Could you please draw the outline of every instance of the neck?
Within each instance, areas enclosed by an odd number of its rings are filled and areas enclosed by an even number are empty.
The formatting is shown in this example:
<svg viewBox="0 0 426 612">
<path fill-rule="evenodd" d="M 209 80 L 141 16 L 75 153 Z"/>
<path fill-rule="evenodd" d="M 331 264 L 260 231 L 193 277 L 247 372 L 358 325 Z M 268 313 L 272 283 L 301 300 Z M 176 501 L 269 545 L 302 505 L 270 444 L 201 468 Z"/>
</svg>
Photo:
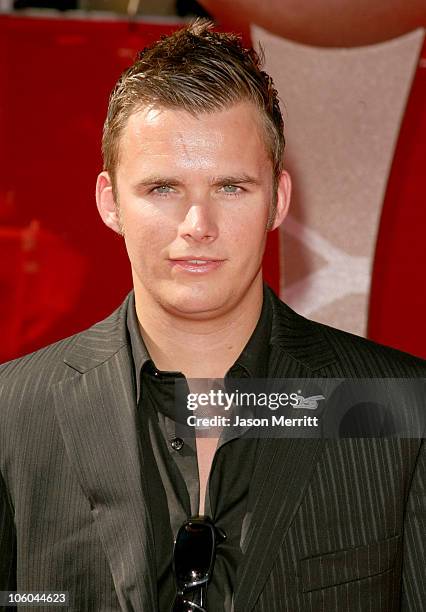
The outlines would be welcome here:
<svg viewBox="0 0 426 612">
<path fill-rule="evenodd" d="M 255 328 L 261 313 L 263 298 L 262 277 L 258 277 L 238 304 L 230 310 L 207 320 L 197 320 L 172 313 L 152 300 L 148 294 L 135 290 L 136 311 L 143 340 L 152 359 L 159 370 L 182 372 L 188 378 L 223 378 L 228 370 L 234 363 L 247 343 Z"/>
</svg>

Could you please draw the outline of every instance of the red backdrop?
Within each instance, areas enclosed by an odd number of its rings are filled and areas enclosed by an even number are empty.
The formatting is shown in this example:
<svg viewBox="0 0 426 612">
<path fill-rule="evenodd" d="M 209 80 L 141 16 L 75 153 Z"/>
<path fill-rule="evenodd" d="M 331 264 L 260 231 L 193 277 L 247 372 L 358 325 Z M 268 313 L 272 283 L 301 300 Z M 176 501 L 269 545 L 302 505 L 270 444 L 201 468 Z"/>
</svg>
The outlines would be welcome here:
<svg viewBox="0 0 426 612">
<path fill-rule="evenodd" d="M 82 329 L 105 316 L 116 307 L 131 287 L 131 278 L 123 241 L 102 225 L 95 207 L 94 186 L 97 173 L 101 169 L 100 142 L 109 93 L 122 70 L 132 62 L 137 50 L 177 28 L 175 24 L 162 24 L 27 18 L 0 16 L 0 256 L 3 264 L 0 268 L 0 362 L 18 356 Z M 426 357 L 426 290 L 425 275 L 426 253 L 426 192 L 424 186 L 424 172 L 426 157 L 426 44 L 413 85 L 400 134 L 384 203 L 376 253 L 370 301 L 369 336 L 377 341 Z M 278 232 L 269 235 L 264 264 L 265 278 L 275 290 L 279 290 Z"/>
<path fill-rule="evenodd" d="M 377 341 L 426 358 L 426 185 L 425 181 L 426 161 L 426 38 L 425 40 L 402 125 L 389 179 L 383 207 L 375 256 L 370 302 L 369 337 Z"/>
<path fill-rule="evenodd" d="M 19 356 L 80 330 L 109 314 L 120 302 L 131 287 L 131 276 L 123 241 L 103 225 L 96 210 L 94 195 L 96 175 L 102 169 L 100 151 L 101 132 L 109 93 L 122 70 L 132 63 L 137 51 L 176 28 L 176 24 L 161 24 L 53 19 L 21 18 L 3 15 L 0 19 L 0 177 L 0 254 L 3 264 L 0 269 L 0 362 Z M 269 238 L 264 264 L 266 280 L 279 291 L 278 233 L 273 231 Z"/>
</svg>

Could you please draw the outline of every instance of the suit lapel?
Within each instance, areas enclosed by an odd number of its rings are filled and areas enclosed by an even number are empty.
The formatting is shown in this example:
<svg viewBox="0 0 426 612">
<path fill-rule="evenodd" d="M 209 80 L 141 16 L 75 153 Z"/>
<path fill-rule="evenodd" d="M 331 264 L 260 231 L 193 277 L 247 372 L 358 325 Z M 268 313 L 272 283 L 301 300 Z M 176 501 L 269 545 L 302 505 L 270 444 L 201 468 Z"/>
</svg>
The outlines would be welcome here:
<svg viewBox="0 0 426 612">
<path fill-rule="evenodd" d="M 321 439 L 258 439 L 258 458 L 250 488 L 247 513 L 242 530 L 242 544 L 243 559 L 238 570 L 234 602 L 235 612 L 248 612 L 253 608 L 263 588 L 284 539 L 302 499 L 322 447 Z M 297 315 L 282 303 L 269 291 L 273 312 L 271 340 L 272 344 L 269 361 L 268 378 L 315 378 L 315 371 L 335 361 L 335 357 L 328 343 L 310 322 Z"/>
<path fill-rule="evenodd" d="M 139 452 L 139 440 L 132 365 L 126 333 L 128 298 L 121 307 L 108 318 L 77 337 L 65 360 L 70 367 L 70 375 L 52 387 L 56 413 L 67 451 L 85 494 L 90 502 L 102 544 L 109 562 L 120 606 L 127 612 L 153 612 L 157 607 L 154 542 L 145 493 L 146 489 L 143 459 Z M 247 612 L 253 608 L 266 581 L 282 542 L 303 496 L 322 444 L 315 439 L 259 440 L 257 464 L 250 489 L 247 517 L 243 525 L 242 540 L 243 560 L 238 569 L 234 605 L 236 612 Z M 272 301 L 273 317 L 268 378 L 306 378 L 315 376 L 314 371 L 336 361 L 330 346 L 316 327 L 289 309 L 266 287 L 266 297 Z"/>
<path fill-rule="evenodd" d="M 107 319 L 78 337 L 66 361 L 72 368 L 69 377 L 52 387 L 57 417 L 69 457 L 89 502 L 110 567 L 120 605 L 126 612 L 135 611 L 152 612 L 156 607 L 156 580 L 151 568 L 155 567 L 153 536 L 145 495 L 143 460 L 139 452 L 139 439 L 131 358 L 127 344 L 125 325 L 127 302 Z"/>
</svg>

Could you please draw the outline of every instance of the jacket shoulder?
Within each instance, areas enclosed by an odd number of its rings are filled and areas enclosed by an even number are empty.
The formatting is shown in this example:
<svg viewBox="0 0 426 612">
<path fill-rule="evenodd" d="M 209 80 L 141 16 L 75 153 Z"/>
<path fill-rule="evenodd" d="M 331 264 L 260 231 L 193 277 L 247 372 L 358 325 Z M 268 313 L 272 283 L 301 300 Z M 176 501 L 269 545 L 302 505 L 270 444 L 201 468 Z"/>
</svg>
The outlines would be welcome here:
<svg viewBox="0 0 426 612">
<path fill-rule="evenodd" d="M 389 376 L 398 377 L 426 377 L 426 361 L 409 353 L 384 345 L 354 334 L 323 324 L 311 321 L 310 323 L 316 326 L 332 346 L 338 361 L 343 367 L 358 376 L 385 377 Z"/>
<path fill-rule="evenodd" d="M 272 342 L 278 344 L 294 358 L 308 366 L 312 370 L 325 377 L 385 378 L 390 377 L 399 378 L 413 377 L 417 378 L 426 377 L 426 361 L 418 357 L 328 325 L 308 319 L 297 313 L 281 300 L 269 289 L 268 294 L 271 298 L 273 313 L 273 334 Z"/>
<path fill-rule="evenodd" d="M 47 377 L 51 385 L 65 371 L 69 371 L 67 357 L 72 355 L 74 363 L 78 364 L 80 354 L 84 357 L 85 362 L 90 361 L 91 355 L 96 356 L 97 361 L 102 361 L 102 353 L 109 355 L 126 342 L 124 321 L 130 294 L 125 300 L 114 312 L 104 319 L 81 331 L 28 354 L 0 365 L 0 385 L 11 380 L 23 380 L 27 378 Z"/>
<path fill-rule="evenodd" d="M 9 379 L 29 375 L 33 375 L 37 372 L 47 371 L 51 372 L 53 364 L 63 364 L 63 357 L 66 353 L 68 347 L 70 347 L 83 332 L 80 332 L 69 337 L 60 340 L 23 356 L 4 363 L 0 365 L 0 383 L 7 382 Z"/>
</svg>

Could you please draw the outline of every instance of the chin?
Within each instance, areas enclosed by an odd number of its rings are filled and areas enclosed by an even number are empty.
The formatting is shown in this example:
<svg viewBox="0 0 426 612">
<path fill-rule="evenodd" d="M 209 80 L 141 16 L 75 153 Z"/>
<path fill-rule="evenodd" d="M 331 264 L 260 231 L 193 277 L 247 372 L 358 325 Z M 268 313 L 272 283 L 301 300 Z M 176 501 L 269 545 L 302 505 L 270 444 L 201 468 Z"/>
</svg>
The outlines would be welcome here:
<svg viewBox="0 0 426 612">
<path fill-rule="evenodd" d="M 205 288 L 184 286 L 186 287 L 175 288 L 169 292 L 164 296 L 165 300 L 161 300 L 164 308 L 175 314 L 186 317 L 202 319 L 221 314 L 227 310 L 228 301 L 222 287 L 220 290 L 211 287 Z"/>
</svg>

